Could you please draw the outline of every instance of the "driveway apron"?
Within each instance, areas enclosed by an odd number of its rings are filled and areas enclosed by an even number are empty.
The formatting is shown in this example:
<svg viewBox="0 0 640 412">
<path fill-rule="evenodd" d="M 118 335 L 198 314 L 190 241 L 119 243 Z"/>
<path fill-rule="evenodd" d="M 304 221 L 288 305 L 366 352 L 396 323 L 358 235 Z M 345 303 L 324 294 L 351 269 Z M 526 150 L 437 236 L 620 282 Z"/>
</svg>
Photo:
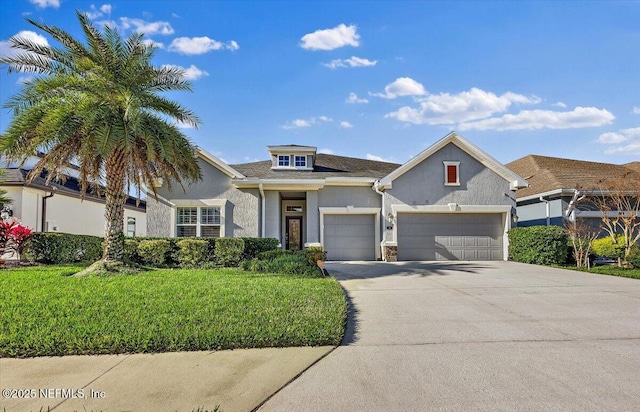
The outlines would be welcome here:
<svg viewBox="0 0 640 412">
<path fill-rule="evenodd" d="M 329 272 L 338 279 L 346 291 L 351 307 L 347 331 L 343 344 L 276 394 L 261 407 L 261 411 L 421 411 L 425 410 L 540 411 L 640 410 L 640 281 L 508 262 L 347 262 L 326 264 Z"/>
</svg>

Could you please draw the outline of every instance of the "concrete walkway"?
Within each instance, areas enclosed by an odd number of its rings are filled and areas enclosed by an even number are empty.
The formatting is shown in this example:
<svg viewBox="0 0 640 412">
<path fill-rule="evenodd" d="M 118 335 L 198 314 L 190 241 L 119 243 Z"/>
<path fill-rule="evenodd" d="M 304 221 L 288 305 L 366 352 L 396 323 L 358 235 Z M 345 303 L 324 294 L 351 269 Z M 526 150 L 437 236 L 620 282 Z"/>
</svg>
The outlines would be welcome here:
<svg viewBox="0 0 640 412">
<path fill-rule="evenodd" d="M 435 410 L 464 411 L 640 411 L 640 281 L 506 262 L 357 263 L 327 264 L 328 270 L 341 281 L 354 307 L 345 342 L 265 403 L 260 411 L 412 411 Z"/>
<path fill-rule="evenodd" d="M 0 410 L 9 412 L 18 411 L 72 411 L 192 411 L 202 407 L 211 412 L 217 404 L 223 412 L 250 411 L 320 358 L 328 353 L 333 347 L 310 348 L 257 349 L 208 352 L 189 352 L 154 354 L 50 357 L 27 359 L 0 359 L 0 386 L 4 392 L 0 402 Z M 6 399 L 6 389 L 35 389 L 35 399 Z M 87 399 L 71 399 L 72 396 Z"/>
</svg>

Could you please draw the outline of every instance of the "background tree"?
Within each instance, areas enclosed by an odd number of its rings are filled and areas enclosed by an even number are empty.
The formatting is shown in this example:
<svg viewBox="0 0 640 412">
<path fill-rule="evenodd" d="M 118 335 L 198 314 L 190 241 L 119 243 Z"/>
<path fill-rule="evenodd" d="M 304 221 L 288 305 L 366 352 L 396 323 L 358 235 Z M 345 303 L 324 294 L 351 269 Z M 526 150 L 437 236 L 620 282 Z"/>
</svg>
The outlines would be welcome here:
<svg viewBox="0 0 640 412">
<path fill-rule="evenodd" d="M 632 249 L 640 240 L 640 181 L 634 173 L 630 172 L 618 179 L 603 181 L 600 189 L 594 192 L 592 199 L 595 206 L 600 210 L 603 228 L 611 238 L 614 244 L 620 242 L 624 250 L 624 256 L 619 259 L 618 266 L 622 265 L 621 260 L 627 261 Z"/>
<path fill-rule="evenodd" d="M 12 202 L 11 198 L 8 195 L 6 191 L 1 188 L 0 189 L 0 204 L 3 205 L 11 204 Z M 4 169 L 0 169 L 0 183 L 1 185 L 4 181 Z"/>
<path fill-rule="evenodd" d="M 143 186 L 155 192 L 153 182 L 161 179 L 167 183 L 200 180 L 201 174 L 195 156 L 195 148 L 177 126 L 180 122 L 197 128 L 199 120 L 194 113 L 159 94 L 168 91 L 191 91 L 191 86 L 180 69 L 163 67 L 157 68 L 151 65 L 154 48 L 143 43 L 143 35 L 135 33 L 123 40 L 117 29 L 106 26 L 102 32 L 93 26 L 86 15 L 76 11 L 86 44 L 77 40 L 61 29 L 28 19 L 29 23 L 48 34 L 60 43 L 59 47 L 38 44 L 25 37 L 15 36 L 9 39 L 11 46 L 23 52 L 0 58 L 0 63 L 7 66 L 9 72 L 34 73 L 45 75 L 25 83 L 20 92 L 9 99 L 4 107 L 13 110 L 14 117 L 0 141 L 0 154 L 11 160 L 22 162 L 38 151 L 45 153 L 27 176 L 29 182 L 44 170 L 48 171 L 47 180 L 63 177 L 64 168 L 69 164 L 77 165 L 83 196 L 92 181 L 101 181 L 105 187 L 105 248 L 101 267 L 117 266 L 123 259 L 124 240 L 123 227 L 125 202 L 132 187 L 139 192 Z"/>
<path fill-rule="evenodd" d="M 576 211 L 579 210 L 580 205 L 589 205 L 589 199 L 583 190 L 576 188 L 573 197 L 569 204 L 564 220 L 564 226 L 567 232 L 573 248 L 572 253 L 578 267 L 589 267 L 589 256 L 591 252 L 593 241 L 598 238 L 603 229 L 597 227 L 587 220 L 577 217 Z"/>
</svg>

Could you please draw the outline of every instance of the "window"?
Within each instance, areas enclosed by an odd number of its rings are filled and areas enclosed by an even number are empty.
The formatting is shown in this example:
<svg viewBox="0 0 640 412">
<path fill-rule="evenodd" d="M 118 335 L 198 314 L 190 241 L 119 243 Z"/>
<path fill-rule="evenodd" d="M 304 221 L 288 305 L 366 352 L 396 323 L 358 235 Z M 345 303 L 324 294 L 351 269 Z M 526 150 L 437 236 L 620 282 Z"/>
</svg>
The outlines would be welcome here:
<svg viewBox="0 0 640 412">
<path fill-rule="evenodd" d="M 294 155 L 294 161 L 295 167 L 306 167 L 306 156 L 300 156 L 296 155 L 295 157 Z"/>
<path fill-rule="evenodd" d="M 444 184 L 447 186 L 460 186 L 459 175 L 459 166 L 460 162 L 444 161 L 444 173 L 445 177 Z"/>
<path fill-rule="evenodd" d="M 281 167 L 289 167 L 290 165 L 290 156 L 286 155 L 279 155 L 278 158 L 278 166 Z"/>
<path fill-rule="evenodd" d="M 136 233 L 136 219 L 133 217 L 128 217 L 127 220 L 127 236 L 130 237 L 135 237 Z"/>
<path fill-rule="evenodd" d="M 221 207 L 179 207 L 177 210 L 177 226 L 176 237 L 220 237 L 221 231 Z"/>
<path fill-rule="evenodd" d="M 303 212 L 303 206 L 301 205 L 287 205 L 286 208 L 286 212 Z"/>
</svg>

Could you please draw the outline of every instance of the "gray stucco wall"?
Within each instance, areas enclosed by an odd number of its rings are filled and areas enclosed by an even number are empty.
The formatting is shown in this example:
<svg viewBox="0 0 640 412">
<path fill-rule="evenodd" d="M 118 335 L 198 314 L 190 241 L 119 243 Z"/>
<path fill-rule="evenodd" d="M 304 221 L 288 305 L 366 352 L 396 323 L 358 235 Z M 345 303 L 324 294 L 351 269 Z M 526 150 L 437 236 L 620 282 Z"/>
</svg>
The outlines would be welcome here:
<svg viewBox="0 0 640 412">
<path fill-rule="evenodd" d="M 306 243 L 320 243 L 319 226 L 318 191 L 307 191 L 306 194 Z"/>
<path fill-rule="evenodd" d="M 280 225 L 281 206 L 280 203 L 281 201 L 279 191 L 265 191 L 265 201 L 266 205 L 265 210 L 265 237 L 276 238 L 282 242 L 281 236 Z"/>
<path fill-rule="evenodd" d="M 203 180 L 185 187 L 184 192 L 179 185 L 174 185 L 170 192 L 165 184 L 157 190 L 159 195 L 164 198 L 170 200 L 203 199 L 226 199 L 225 218 L 225 237 L 257 237 L 259 233 L 259 190 L 255 189 L 238 190 L 231 183 L 231 178 L 204 160 L 198 160 L 202 172 Z M 170 226 L 171 214 L 176 211 L 153 201 L 151 207 L 148 203 L 147 229 L 149 236 L 168 236 Z"/>
<path fill-rule="evenodd" d="M 453 144 L 450 143 L 392 182 L 392 188 L 385 190 L 382 217 L 386 216 L 391 210 L 391 205 L 445 205 L 449 203 L 456 203 L 460 205 L 508 205 L 515 207 L 514 192 L 510 190 L 510 183 L 502 177 Z M 460 186 L 445 186 L 444 161 L 460 162 L 459 169 Z M 393 234 L 392 230 L 386 230 L 386 239 L 392 239 Z"/>
<path fill-rule="evenodd" d="M 318 191 L 318 207 L 343 207 L 347 206 L 362 207 L 381 207 L 381 196 L 376 193 L 370 186 L 364 187 L 352 187 L 328 186 Z"/>
<path fill-rule="evenodd" d="M 151 194 L 147 199 L 147 206 L 146 210 L 147 216 L 147 235 L 151 237 L 169 237 L 171 234 L 171 214 L 175 213 L 170 205 L 160 199 L 156 200 Z"/>
</svg>

